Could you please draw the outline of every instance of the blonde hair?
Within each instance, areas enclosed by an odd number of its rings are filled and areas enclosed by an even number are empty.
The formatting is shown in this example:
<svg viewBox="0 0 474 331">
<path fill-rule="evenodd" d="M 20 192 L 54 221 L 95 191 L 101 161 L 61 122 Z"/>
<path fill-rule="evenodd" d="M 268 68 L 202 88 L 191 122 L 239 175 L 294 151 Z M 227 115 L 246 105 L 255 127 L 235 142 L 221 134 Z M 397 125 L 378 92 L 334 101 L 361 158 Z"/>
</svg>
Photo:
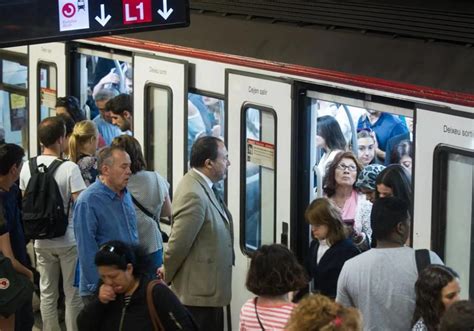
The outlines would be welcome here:
<svg viewBox="0 0 474 331">
<path fill-rule="evenodd" d="M 94 122 L 89 120 L 85 120 L 79 122 L 75 124 L 74 128 L 69 140 L 69 157 L 72 162 L 77 162 L 79 157 L 81 148 L 88 142 L 93 138 L 97 139 L 98 135 L 98 131 L 96 126 Z"/>
<path fill-rule="evenodd" d="M 309 295 L 302 299 L 298 305 L 294 309 L 290 317 L 286 330 L 291 331 L 362 331 L 362 320 L 360 312 L 354 308 L 347 308 L 320 294 Z"/>
</svg>

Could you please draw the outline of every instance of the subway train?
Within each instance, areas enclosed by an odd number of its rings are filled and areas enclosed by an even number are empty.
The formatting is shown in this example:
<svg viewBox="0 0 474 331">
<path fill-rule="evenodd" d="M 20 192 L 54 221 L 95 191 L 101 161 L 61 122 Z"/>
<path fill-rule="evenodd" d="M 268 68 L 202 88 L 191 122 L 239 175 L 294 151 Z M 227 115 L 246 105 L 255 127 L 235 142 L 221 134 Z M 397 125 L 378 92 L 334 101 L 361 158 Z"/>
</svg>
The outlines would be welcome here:
<svg viewBox="0 0 474 331">
<path fill-rule="evenodd" d="M 236 259 L 233 275 L 233 300 L 227 314 L 228 329 L 237 329 L 240 307 L 251 295 L 244 286 L 250 253 L 261 245 L 275 242 L 285 244 L 303 261 L 310 241 L 309 227 L 304 221 L 304 210 L 310 201 L 321 194 L 322 181 L 315 168 L 321 153 L 315 139 L 319 118 L 323 115 L 342 117 L 348 142 L 355 148 L 357 119 L 369 110 L 393 114 L 411 123 L 414 152 L 412 175 L 414 198 L 411 245 L 415 248 L 432 248 L 450 266 L 460 272 L 463 297 L 474 298 L 474 111 L 473 50 L 466 46 L 339 29 L 319 28 L 191 12 L 191 28 L 134 34 L 127 37 L 111 36 L 0 49 L 2 76 L 0 88 L 0 123 L 7 141 L 22 145 L 30 157 L 38 154 L 37 126 L 41 119 L 55 114 L 55 98 L 67 95 L 77 96 L 89 117 L 94 117 L 93 97 L 97 86 L 107 86 L 133 95 L 133 134 L 143 146 L 148 167 L 159 172 L 169 180 L 171 193 L 187 170 L 190 149 L 194 140 L 202 134 L 213 134 L 223 138 L 228 148 L 231 165 L 222 188 L 234 221 Z M 162 228 L 170 232 L 170 225 L 163 221 Z"/>
</svg>

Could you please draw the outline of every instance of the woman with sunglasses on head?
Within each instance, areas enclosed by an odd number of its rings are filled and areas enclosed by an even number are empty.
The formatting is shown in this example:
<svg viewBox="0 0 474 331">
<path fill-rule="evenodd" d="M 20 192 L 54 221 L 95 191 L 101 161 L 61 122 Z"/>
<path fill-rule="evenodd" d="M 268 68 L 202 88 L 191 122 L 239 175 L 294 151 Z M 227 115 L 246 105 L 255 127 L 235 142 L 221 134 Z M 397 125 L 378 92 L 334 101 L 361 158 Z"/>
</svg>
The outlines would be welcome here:
<svg viewBox="0 0 474 331">
<path fill-rule="evenodd" d="M 375 137 L 375 133 L 369 128 L 362 128 L 357 130 L 358 131 L 357 135 L 358 151 L 358 159 L 363 166 L 364 167 L 370 164 L 381 164 L 376 154 L 377 142 Z"/>
<path fill-rule="evenodd" d="M 84 307 L 77 319 L 79 330 L 90 331 L 96 330 L 101 331 L 111 330 L 115 331 L 142 330 L 198 330 L 190 314 L 168 287 L 163 282 L 154 282 L 150 284 L 150 279 L 145 276 L 147 268 L 147 258 L 145 252 L 138 246 L 131 246 L 119 241 L 110 241 L 101 247 L 94 259 L 101 279 L 97 296 L 94 300 Z M 155 323 L 161 324 L 161 327 L 155 327 Z M 159 323 L 155 321 L 158 316 Z"/>
<path fill-rule="evenodd" d="M 412 331 L 435 331 L 439 329 L 440 321 L 443 314 L 451 305 L 460 300 L 460 292 L 459 275 L 452 269 L 443 265 L 430 265 L 421 272 L 415 284 L 416 300 L 415 310 L 412 321 L 413 326 Z"/>
<path fill-rule="evenodd" d="M 346 142 L 338 122 L 331 116 L 323 116 L 318 118 L 317 122 L 317 126 L 316 145 L 324 151 L 324 153 L 319 162 L 317 166 L 322 178 L 324 178 L 328 165 L 332 162 L 337 153 L 346 150 Z"/>
<path fill-rule="evenodd" d="M 344 222 L 349 228 L 351 232 L 351 237 L 355 245 L 361 250 L 367 250 L 370 246 L 371 236 L 372 232 L 370 224 L 370 216 L 372 205 L 363 194 L 358 193 L 355 186 L 356 180 L 363 167 L 352 152 L 340 152 L 335 157 L 333 161 L 328 168 L 327 173 L 324 179 L 323 188 L 325 194 L 341 211 L 342 218 Z"/>
</svg>

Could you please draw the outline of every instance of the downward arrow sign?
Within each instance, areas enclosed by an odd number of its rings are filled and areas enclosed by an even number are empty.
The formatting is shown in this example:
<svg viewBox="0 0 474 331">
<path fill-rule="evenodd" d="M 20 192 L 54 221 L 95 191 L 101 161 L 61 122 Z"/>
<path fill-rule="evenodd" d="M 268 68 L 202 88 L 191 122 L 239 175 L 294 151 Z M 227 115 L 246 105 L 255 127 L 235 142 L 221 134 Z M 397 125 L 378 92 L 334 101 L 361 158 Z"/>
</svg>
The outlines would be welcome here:
<svg viewBox="0 0 474 331">
<path fill-rule="evenodd" d="M 170 16 L 173 11 L 173 9 L 171 8 L 168 9 L 167 2 L 167 0 L 163 0 L 163 10 L 159 9 L 158 12 L 158 14 L 164 18 L 164 20 L 167 20 L 169 16 Z"/>
<path fill-rule="evenodd" d="M 95 18 L 96 21 L 104 27 L 106 27 L 105 26 L 111 18 L 111 15 L 109 15 L 105 16 L 105 5 L 103 4 L 100 5 L 101 13 L 101 17 L 97 16 Z"/>
</svg>

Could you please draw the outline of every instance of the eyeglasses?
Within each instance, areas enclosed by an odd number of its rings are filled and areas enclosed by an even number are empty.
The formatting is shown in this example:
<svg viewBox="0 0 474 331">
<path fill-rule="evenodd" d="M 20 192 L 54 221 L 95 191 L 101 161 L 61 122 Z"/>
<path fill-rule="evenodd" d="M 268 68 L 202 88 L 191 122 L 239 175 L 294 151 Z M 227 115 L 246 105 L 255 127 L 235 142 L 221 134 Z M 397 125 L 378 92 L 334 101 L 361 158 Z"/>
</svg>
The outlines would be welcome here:
<svg viewBox="0 0 474 331">
<path fill-rule="evenodd" d="M 357 171 L 357 167 L 354 165 L 348 165 L 342 164 L 338 164 L 336 168 L 342 171 L 344 171 L 348 170 L 350 172 L 355 172 Z"/>
</svg>

